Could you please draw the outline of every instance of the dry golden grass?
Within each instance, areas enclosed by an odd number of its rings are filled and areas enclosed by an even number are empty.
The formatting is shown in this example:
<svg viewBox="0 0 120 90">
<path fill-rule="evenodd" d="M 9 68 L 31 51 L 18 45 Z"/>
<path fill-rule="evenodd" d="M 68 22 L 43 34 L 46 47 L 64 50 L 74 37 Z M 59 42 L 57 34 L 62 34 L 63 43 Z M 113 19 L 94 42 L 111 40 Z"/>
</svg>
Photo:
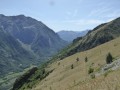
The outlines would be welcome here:
<svg viewBox="0 0 120 90">
<path fill-rule="evenodd" d="M 101 45 L 97 47 L 90 50 L 75 54 L 60 61 L 57 61 L 48 66 L 46 69 L 54 69 L 54 70 L 50 75 L 40 82 L 33 87 L 33 90 L 120 90 L 120 70 L 118 69 L 114 71 L 107 73 L 109 74 L 105 77 L 104 75 L 96 76 L 93 80 L 88 73 L 88 68 L 89 70 L 90 66 L 96 70 L 94 71 L 98 71 L 101 66 L 106 64 L 105 60 L 108 53 L 109 51 L 113 56 L 115 58 L 119 58 L 120 56 L 120 38 L 118 38 L 116 39 L 111 41 L 107 43 Z M 89 62 L 85 62 L 85 58 L 87 55 L 88 61 Z M 78 56 L 80 60 L 77 63 L 76 59 Z M 73 64 L 73 69 L 71 69 L 71 65 Z M 60 62 L 60 66 L 59 64 Z"/>
</svg>

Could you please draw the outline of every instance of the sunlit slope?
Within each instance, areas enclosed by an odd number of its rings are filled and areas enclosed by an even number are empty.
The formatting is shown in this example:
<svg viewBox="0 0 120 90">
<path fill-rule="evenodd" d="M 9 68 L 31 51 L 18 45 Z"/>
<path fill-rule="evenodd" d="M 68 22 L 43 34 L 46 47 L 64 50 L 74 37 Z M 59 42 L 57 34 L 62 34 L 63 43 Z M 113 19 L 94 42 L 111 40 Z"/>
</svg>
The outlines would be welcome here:
<svg viewBox="0 0 120 90">
<path fill-rule="evenodd" d="M 106 55 L 110 52 L 114 58 L 114 60 L 116 60 L 120 58 L 120 48 L 119 50 L 120 44 L 120 38 L 118 38 L 111 41 L 94 48 L 90 50 L 79 53 L 77 53 L 60 61 L 57 61 L 49 65 L 46 69 L 46 70 L 50 70 L 54 69 L 55 70 L 44 79 L 38 83 L 33 87 L 32 86 L 32 90 L 119 90 L 120 86 L 120 79 L 119 74 L 120 76 L 120 71 L 119 69 L 113 70 L 115 71 L 110 71 L 104 74 L 101 74 L 97 76 L 93 79 L 91 77 L 89 73 L 88 75 L 88 71 L 90 67 L 94 69 L 94 73 L 98 72 L 100 69 L 100 67 L 103 67 L 106 63 L 105 58 L 106 60 Z M 85 57 L 89 58 L 88 59 L 88 62 L 85 62 Z M 77 56 L 80 60 L 78 61 L 76 60 Z M 72 66 L 73 63 L 73 69 L 71 68 Z M 27 89 L 30 90 L 30 88 Z M 27 90 L 26 88 L 25 90 Z"/>
<path fill-rule="evenodd" d="M 107 23 L 106 23 L 99 25 L 92 30 L 88 32 L 85 36 L 76 38 L 77 39 L 73 40 L 73 43 L 67 48 L 66 48 L 64 52 L 60 53 L 62 55 L 59 55 L 62 59 L 68 56 L 75 54 L 75 53 L 85 51 L 93 48 L 107 42 L 116 38 L 120 36 L 120 18 L 117 18 L 113 20 Z"/>
</svg>

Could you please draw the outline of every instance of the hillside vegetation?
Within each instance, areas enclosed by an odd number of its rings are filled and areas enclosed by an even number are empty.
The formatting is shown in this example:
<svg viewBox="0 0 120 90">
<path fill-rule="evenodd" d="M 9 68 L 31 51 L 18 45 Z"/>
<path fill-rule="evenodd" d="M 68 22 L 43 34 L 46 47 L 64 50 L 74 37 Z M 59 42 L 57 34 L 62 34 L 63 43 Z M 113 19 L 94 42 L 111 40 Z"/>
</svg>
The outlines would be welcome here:
<svg viewBox="0 0 120 90">
<path fill-rule="evenodd" d="M 53 72 L 48 75 L 45 79 L 41 80 L 42 79 L 37 79 L 37 80 L 32 87 L 29 88 L 28 86 L 29 86 L 31 82 L 29 82 L 22 86 L 19 90 L 119 90 L 120 86 L 120 80 L 119 76 L 120 72 L 119 68 L 114 70 L 110 70 L 104 73 L 102 73 L 100 72 L 103 66 L 104 67 L 106 64 L 106 57 L 109 52 L 111 53 L 114 58 L 113 61 L 118 61 L 116 60 L 120 59 L 120 49 L 119 51 L 120 43 L 120 38 L 118 38 L 116 39 L 111 41 L 94 48 L 83 52 L 77 53 L 62 60 L 54 62 L 55 63 L 50 64 L 46 67 L 46 71 L 54 70 L 53 71 Z M 93 73 L 90 74 L 88 73 L 90 68 L 94 69 Z M 86 56 L 87 58 L 87 63 L 85 60 Z M 71 65 L 73 65 L 73 68 L 71 68 Z M 96 76 L 92 77 L 92 74 Z M 78 58 L 79 58 L 79 60 L 75 60 Z M 34 76 L 35 75 L 31 76 L 34 77 Z"/>
<path fill-rule="evenodd" d="M 13 90 L 100 90 L 98 89 L 107 90 L 116 90 L 120 88 L 119 84 L 120 80 L 118 76 L 120 72 L 119 73 L 120 63 L 120 49 L 119 51 L 120 43 L 120 18 L 118 18 L 112 21 L 98 26 L 91 31 L 88 32 L 85 36 L 76 38 L 73 42 L 72 44 L 65 48 L 55 56 L 48 62 L 47 62 L 34 73 L 28 78 L 26 79 L 24 83 L 20 84 L 21 85 L 20 87 L 16 87 L 16 83 L 14 83 Z M 21 82 L 21 80 L 18 81 Z"/>
<path fill-rule="evenodd" d="M 120 23 L 119 25 L 120 21 L 120 18 L 118 18 L 114 20 L 104 24 L 102 24 L 96 27 L 92 30 L 88 32 L 85 36 L 76 38 L 70 46 L 65 49 L 64 50 L 64 51 L 59 54 L 59 58 L 60 56 L 61 58 L 62 59 L 68 56 L 75 54 L 75 53 L 83 51 L 88 50 L 104 43 L 116 38 L 120 36 Z"/>
</svg>

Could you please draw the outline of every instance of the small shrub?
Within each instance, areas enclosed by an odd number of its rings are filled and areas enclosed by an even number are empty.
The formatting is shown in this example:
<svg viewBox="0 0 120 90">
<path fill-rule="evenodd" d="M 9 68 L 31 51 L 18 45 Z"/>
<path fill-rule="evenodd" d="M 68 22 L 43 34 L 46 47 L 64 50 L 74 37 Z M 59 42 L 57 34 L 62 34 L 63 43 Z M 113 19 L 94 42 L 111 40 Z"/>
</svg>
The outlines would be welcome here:
<svg viewBox="0 0 120 90">
<path fill-rule="evenodd" d="M 88 73 L 89 74 L 93 73 L 94 71 L 94 69 L 93 68 L 89 68 Z"/>
<path fill-rule="evenodd" d="M 60 63 L 60 61 L 58 64 L 59 67 Z"/>
<path fill-rule="evenodd" d="M 45 74 L 45 69 L 43 69 L 42 72 L 42 74 Z"/>
<path fill-rule="evenodd" d="M 93 80 L 95 78 L 95 74 L 91 74 L 90 76 Z"/>
<path fill-rule="evenodd" d="M 108 53 L 107 57 L 106 58 L 106 63 L 109 64 L 113 62 L 113 58 L 111 54 L 112 53 Z"/>
<path fill-rule="evenodd" d="M 85 62 L 89 61 L 88 60 L 87 56 L 86 58 L 85 56 Z"/>
<path fill-rule="evenodd" d="M 52 90 L 52 87 L 50 85 L 50 90 Z"/>
<path fill-rule="evenodd" d="M 6 76 L 4 79 L 3 77 L 3 80 L 7 80 Z"/>
<path fill-rule="evenodd" d="M 28 87 L 29 88 L 33 88 L 28 84 L 27 88 Z"/>
<path fill-rule="evenodd" d="M 78 56 L 76 59 L 77 63 L 79 60 Z"/>
<path fill-rule="evenodd" d="M 72 63 L 71 68 L 72 70 L 74 68 Z"/>
<path fill-rule="evenodd" d="M 98 63 L 98 66 L 100 66 L 102 65 Z"/>
<path fill-rule="evenodd" d="M 92 62 L 90 66 L 93 66 L 95 64 L 93 63 Z"/>
<path fill-rule="evenodd" d="M 104 77 L 105 77 L 109 74 L 107 73 L 108 72 L 104 73 Z"/>
<path fill-rule="evenodd" d="M 74 79 L 74 84 L 75 86 L 76 82 Z"/>
</svg>

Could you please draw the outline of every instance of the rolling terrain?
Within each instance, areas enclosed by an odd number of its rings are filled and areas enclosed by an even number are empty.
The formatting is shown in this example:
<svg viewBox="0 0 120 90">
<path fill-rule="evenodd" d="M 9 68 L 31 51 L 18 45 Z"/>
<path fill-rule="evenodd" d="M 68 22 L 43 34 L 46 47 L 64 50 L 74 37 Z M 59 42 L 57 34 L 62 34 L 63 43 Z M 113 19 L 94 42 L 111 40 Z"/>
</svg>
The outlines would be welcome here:
<svg viewBox="0 0 120 90">
<path fill-rule="evenodd" d="M 88 71 L 91 66 L 94 70 L 94 73 L 98 73 L 106 63 L 106 56 L 109 52 L 113 55 L 114 59 L 115 60 L 116 60 L 120 59 L 120 50 L 118 49 L 120 46 L 120 38 L 118 38 L 114 40 L 99 46 L 90 50 L 84 52 L 78 53 L 69 57 L 68 57 L 61 61 L 58 61 L 49 66 L 45 69 L 54 69 L 53 73 L 52 73 L 46 78 L 42 81 L 35 85 L 37 86 L 33 87 L 33 90 L 41 90 L 39 89 L 46 90 L 50 90 L 51 87 L 52 89 L 53 90 L 100 90 L 98 89 L 107 90 L 119 90 L 120 86 L 120 76 L 119 78 L 120 70 L 120 66 L 118 69 L 114 70 L 108 71 L 105 73 L 97 76 L 97 74 L 96 75 L 94 79 L 91 78 L 90 74 L 88 74 Z M 88 62 L 85 62 L 85 57 L 89 58 L 88 59 Z M 77 63 L 76 59 L 78 58 L 80 59 Z M 71 65 L 73 65 L 73 69 L 71 69 Z M 60 65 L 57 64 L 60 63 Z"/>
<path fill-rule="evenodd" d="M 36 83 L 34 82 L 35 85 L 32 86 L 31 82 L 26 83 L 18 90 L 119 90 L 120 86 L 120 76 L 119 78 L 120 71 L 120 67 L 114 70 L 106 70 L 106 72 L 105 73 L 101 73 L 102 68 L 106 65 L 106 55 L 110 52 L 114 58 L 113 62 L 119 60 L 120 58 L 120 49 L 119 51 L 120 43 L 120 38 L 118 38 L 111 41 L 101 45 L 89 50 L 83 52 L 77 53 L 64 59 L 59 61 L 55 61 L 54 63 L 50 64 L 46 67 L 46 71 L 50 71 L 52 70 L 54 71 L 47 76 L 47 77 L 42 80 L 38 79 L 37 78 Z M 94 69 L 94 72 L 91 74 L 88 73 L 90 67 Z M 95 74 L 95 76 L 93 79 L 90 75 Z M 85 60 L 86 56 L 88 59 L 88 61 L 86 63 Z M 36 71 L 35 75 L 31 76 L 32 79 L 37 73 Z M 79 61 L 75 60 L 79 57 Z M 73 68 L 71 68 L 71 65 L 73 65 Z M 30 86 L 32 87 L 29 87 Z"/>
<path fill-rule="evenodd" d="M 19 74 L 20 73 L 24 72 L 24 68 L 28 68 L 33 65 L 39 65 L 43 63 L 48 60 L 61 49 L 68 44 L 67 43 L 67 42 L 63 40 L 59 37 L 57 33 L 55 33 L 55 32 L 40 21 L 38 21 L 30 17 L 24 16 L 25 15 L 10 16 L 6 16 L 2 14 L 0 14 L 0 90 L 5 90 L 3 89 L 11 86 L 11 85 Z M 10 86 L 5 86 L 8 85 Z M 14 76 L 14 80 L 13 78 Z"/>
<path fill-rule="evenodd" d="M 37 64 L 43 62 L 49 58 L 56 53 L 67 44 L 64 40 L 63 40 L 52 30 L 41 22 L 34 19 L 30 17 L 27 17 L 23 15 L 13 16 L 7 16 L 0 14 L 0 50 L 1 54 L 0 63 L 0 77 L 2 74 L 4 75 L 10 72 L 16 71 L 22 68 L 24 68 L 29 66 L 32 64 Z"/>
<path fill-rule="evenodd" d="M 83 51 L 88 50 L 104 43 L 116 38 L 120 36 L 120 23 L 119 25 L 120 21 L 120 18 L 116 18 L 118 19 L 115 19 L 111 21 L 100 25 L 96 27 L 92 30 L 88 32 L 85 36 L 76 38 L 77 39 L 74 39 L 72 44 L 70 44 L 67 48 L 66 47 L 62 53 L 60 53 L 59 57 L 61 57 L 61 59 L 62 59 L 68 56 L 75 54 L 75 53 Z"/>
<path fill-rule="evenodd" d="M 73 40 L 73 43 L 68 46 L 69 47 L 63 49 L 60 53 L 52 58 L 49 62 L 47 62 L 42 66 L 37 68 L 37 70 L 34 70 L 34 68 L 30 70 L 22 76 L 17 79 L 14 84 L 12 90 L 119 90 L 120 86 L 120 77 L 119 79 L 120 70 L 119 72 L 120 66 L 120 49 L 119 51 L 120 43 L 120 26 L 119 21 L 120 23 L 120 18 L 118 18 L 112 21 L 98 26 L 91 31 L 88 32 L 85 36 L 77 38 L 78 39 Z M 106 60 L 107 56 L 110 53 L 112 56 L 112 62 L 108 64 Z M 33 71 L 35 72 L 33 73 L 29 73 Z"/>
</svg>

